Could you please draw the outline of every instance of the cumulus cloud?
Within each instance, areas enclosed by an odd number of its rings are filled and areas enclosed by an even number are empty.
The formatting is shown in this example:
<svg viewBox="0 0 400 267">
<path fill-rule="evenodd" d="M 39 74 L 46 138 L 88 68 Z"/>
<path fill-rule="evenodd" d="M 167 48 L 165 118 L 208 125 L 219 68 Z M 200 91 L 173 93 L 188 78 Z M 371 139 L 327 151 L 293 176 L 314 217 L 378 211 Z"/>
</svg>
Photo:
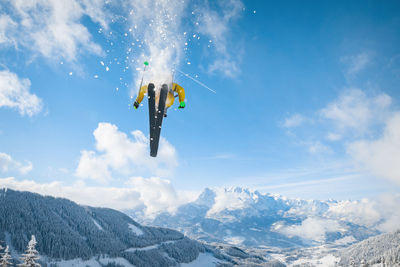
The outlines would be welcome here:
<svg viewBox="0 0 400 267">
<path fill-rule="evenodd" d="M 234 187 L 232 188 L 214 188 L 215 196 L 212 200 L 207 198 L 208 205 L 211 206 L 206 215 L 207 217 L 217 219 L 221 221 L 230 220 L 236 220 L 237 218 L 228 212 L 225 211 L 242 210 L 249 208 L 251 212 L 258 213 L 252 208 L 252 204 L 257 200 L 259 196 L 258 192 L 249 189 L 245 189 L 238 187 Z"/>
<path fill-rule="evenodd" d="M 211 216 L 220 212 L 224 210 L 235 210 L 240 209 L 245 207 L 247 202 L 249 202 L 250 198 L 249 200 L 250 195 L 245 191 L 232 190 L 228 190 L 224 188 L 216 188 L 215 191 L 216 195 L 214 199 L 214 203 L 207 213 L 207 216 Z"/>
<path fill-rule="evenodd" d="M 5 153 L 0 152 L 0 172 L 4 173 L 16 171 L 23 175 L 29 173 L 32 169 L 33 168 L 32 163 L 28 161 L 24 164 L 15 160 L 9 155 Z"/>
<path fill-rule="evenodd" d="M 22 46 L 26 49 L 38 53 L 47 58 L 62 58 L 68 61 L 75 61 L 78 54 L 83 51 L 96 54 L 101 54 L 102 50 L 100 46 L 92 41 L 92 37 L 87 28 L 81 23 L 81 19 L 86 16 L 103 27 L 107 28 L 107 16 L 104 10 L 105 1 L 96 0 L 49 0 L 15 1 L 7 0 L 1 2 L 0 7 L 7 6 L 2 10 L 8 10 L 8 14 L 0 14 L 0 43 L 12 44 L 16 46 Z"/>
<path fill-rule="evenodd" d="M 178 164 L 176 150 L 166 139 L 161 137 L 159 151 L 157 158 L 150 157 L 148 149 L 149 145 L 149 139 L 140 131 L 133 131 L 131 134 L 133 138 L 131 138 L 126 134 L 118 130 L 117 126 L 109 123 L 100 123 L 93 133 L 96 141 L 95 146 L 97 151 L 89 151 L 85 150 L 81 151 L 81 157 L 76 172 L 77 177 L 91 179 L 102 182 L 106 182 L 111 179 L 114 172 L 120 175 L 128 176 L 144 170 L 154 173 L 155 175 L 166 176 L 170 175 Z"/>
<path fill-rule="evenodd" d="M 30 88 L 31 84 L 29 79 L 20 79 L 16 74 L 11 72 L 7 70 L 2 70 L 0 73 L 0 107 L 5 107 L 17 109 L 22 116 L 25 115 L 32 116 L 40 112 L 42 108 L 42 100 L 34 94 L 30 93 Z"/>
<path fill-rule="evenodd" d="M 400 194 L 386 194 L 372 200 L 365 199 L 358 201 L 341 201 L 335 204 L 332 204 L 325 215 L 331 218 L 348 221 L 371 228 L 375 228 L 384 232 L 391 232 L 400 229 L 400 211 L 398 208 L 400 204 Z"/>
<path fill-rule="evenodd" d="M 148 179 L 140 177 L 130 178 L 124 187 L 110 187 L 90 186 L 81 181 L 67 185 L 61 182 L 40 183 L 30 180 L 18 180 L 12 177 L 7 178 L 0 178 L 0 187 L 7 187 L 15 190 L 36 192 L 40 194 L 71 199 L 79 204 L 100 207 L 106 207 L 121 210 L 142 210 L 146 216 L 151 217 L 162 211 L 168 211 L 173 212 L 177 206 L 192 200 L 194 196 L 185 192 L 179 192 L 175 190 L 170 181 L 154 177 Z"/>
<path fill-rule="evenodd" d="M 381 137 L 375 140 L 361 140 L 350 143 L 347 147 L 347 151 L 355 161 L 362 165 L 366 169 L 376 176 L 385 178 L 400 184 L 400 164 L 399 166 L 400 158 L 400 113 L 396 113 L 388 119 L 383 133 Z"/>
<path fill-rule="evenodd" d="M 328 212 L 329 216 L 346 220 L 354 223 L 363 225 L 369 227 L 371 227 L 376 224 L 380 221 L 382 217 L 377 208 L 375 202 L 367 199 L 365 199 L 358 201 L 352 201 L 348 200 L 339 202 L 330 206 Z"/>
<path fill-rule="evenodd" d="M 319 242 L 324 242 L 325 240 L 326 233 L 333 232 L 340 232 L 344 230 L 336 220 L 325 219 L 321 218 L 315 218 L 311 217 L 304 220 L 298 225 L 291 225 L 287 226 L 282 223 L 278 223 L 273 225 L 273 230 L 286 235 L 290 237 L 297 236 L 306 239 Z"/>
<path fill-rule="evenodd" d="M 173 187 L 169 180 L 161 179 L 157 177 L 154 177 L 147 179 L 140 177 L 132 178 L 127 182 L 128 187 L 135 188 L 140 188 L 140 195 L 139 199 L 143 204 L 146 208 L 146 214 L 155 214 L 160 211 L 166 211 L 173 212 L 178 205 L 182 204 L 182 200 L 177 191 Z"/>
</svg>

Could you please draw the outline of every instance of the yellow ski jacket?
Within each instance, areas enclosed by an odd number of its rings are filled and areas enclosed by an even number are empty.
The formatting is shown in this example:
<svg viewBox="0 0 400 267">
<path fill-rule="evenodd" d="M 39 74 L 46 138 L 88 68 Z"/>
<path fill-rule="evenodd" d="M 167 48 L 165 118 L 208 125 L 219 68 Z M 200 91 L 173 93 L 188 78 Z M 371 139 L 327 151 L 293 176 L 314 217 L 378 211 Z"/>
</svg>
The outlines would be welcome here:
<svg viewBox="0 0 400 267">
<path fill-rule="evenodd" d="M 170 89 L 167 96 L 166 105 L 167 109 L 173 105 L 175 99 L 174 94 L 173 92 L 177 92 L 179 97 L 179 102 L 181 102 L 185 100 L 185 93 L 184 88 L 179 85 L 173 82 L 172 87 L 172 92 Z M 143 99 L 145 94 L 147 94 L 148 86 L 149 85 L 143 85 L 140 89 L 140 90 L 136 99 L 136 101 L 139 105 L 141 103 Z M 159 90 L 156 90 L 156 107 L 159 100 Z"/>
</svg>

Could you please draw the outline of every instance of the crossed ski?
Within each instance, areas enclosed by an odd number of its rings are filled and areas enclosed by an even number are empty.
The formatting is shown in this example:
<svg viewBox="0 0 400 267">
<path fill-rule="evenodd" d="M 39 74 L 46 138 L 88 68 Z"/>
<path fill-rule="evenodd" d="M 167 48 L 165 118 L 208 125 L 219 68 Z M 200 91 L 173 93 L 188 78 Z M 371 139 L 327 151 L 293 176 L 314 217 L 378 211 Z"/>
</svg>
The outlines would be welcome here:
<svg viewBox="0 0 400 267">
<path fill-rule="evenodd" d="M 155 103 L 155 87 L 153 83 L 149 83 L 148 88 L 149 113 L 150 135 L 150 155 L 155 158 L 157 155 L 161 130 L 162 122 L 164 115 L 165 108 L 168 91 L 168 86 L 165 84 L 163 84 L 160 93 L 158 107 L 156 110 Z"/>
</svg>

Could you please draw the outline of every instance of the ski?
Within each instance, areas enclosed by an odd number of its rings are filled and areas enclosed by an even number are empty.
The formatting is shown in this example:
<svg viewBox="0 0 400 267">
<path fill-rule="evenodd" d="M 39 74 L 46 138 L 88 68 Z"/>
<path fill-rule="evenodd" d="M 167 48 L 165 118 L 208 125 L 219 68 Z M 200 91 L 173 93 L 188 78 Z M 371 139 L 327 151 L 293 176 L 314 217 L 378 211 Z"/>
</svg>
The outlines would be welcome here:
<svg viewBox="0 0 400 267">
<path fill-rule="evenodd" d="M 148 88 L 148 94 L 149 118 L 150 138 L 150 146 L 151 148 L 154 141 L 154 137 L 155 119 L 155 115 L 156 117 L 155 110 L 155 87 L 153 83 L 149 83 Z"/>
<path fill-rule="evenodd" d="M 159 143 L 160 134 L 161 130 L 162 122 L 164 116 L 166 101 L 168 93 L 168 85 L 164 84 L 163 84 L 161 89 L 160 94 L 159 102 L 156 116 L 155 121 L 153 136 L 153 139 L 150 146 L 150 154 L 152 157 L 156 157 L 157 155 Z"/>
</svg>

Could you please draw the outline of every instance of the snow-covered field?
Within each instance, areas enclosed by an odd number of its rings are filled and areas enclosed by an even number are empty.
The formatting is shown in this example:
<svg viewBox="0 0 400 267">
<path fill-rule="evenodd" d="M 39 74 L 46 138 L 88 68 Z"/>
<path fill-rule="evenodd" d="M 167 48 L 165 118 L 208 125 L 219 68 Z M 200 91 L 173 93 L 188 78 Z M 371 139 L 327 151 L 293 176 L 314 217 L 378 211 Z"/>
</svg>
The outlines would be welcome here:
<svg viewBox="0 0 400 267">
<path fill-rule="evenodd" d="M 131 252 L 140 251 L 144 251 L 149 250 L 156 249 L 163 244 L 171 244 L 177 242 L 175 241 L 165 241 L 167 242 L 163 242 L 159 244 L 149 246 L 140 248 L 129 248 L 124 251 L 127 252 Z"/>
<path fill-rule="evenodd" d="M 143 235 L 143 231 L 138 227 L 132 224 L 128 224 L 129 227 L 132 232 L 138 236 Z"/>
<path fill-rule="evenodd" d="M 189 263 L 183 263 L 179 266 L 184 267 L 198 267 L 217 266 L 217 264 L 226 263 L 228 263 L 227 262 L 220 260 L 214 257 L 212 254 L 208 253 L 200 253 L 197 259 Z"/>
</svg>

